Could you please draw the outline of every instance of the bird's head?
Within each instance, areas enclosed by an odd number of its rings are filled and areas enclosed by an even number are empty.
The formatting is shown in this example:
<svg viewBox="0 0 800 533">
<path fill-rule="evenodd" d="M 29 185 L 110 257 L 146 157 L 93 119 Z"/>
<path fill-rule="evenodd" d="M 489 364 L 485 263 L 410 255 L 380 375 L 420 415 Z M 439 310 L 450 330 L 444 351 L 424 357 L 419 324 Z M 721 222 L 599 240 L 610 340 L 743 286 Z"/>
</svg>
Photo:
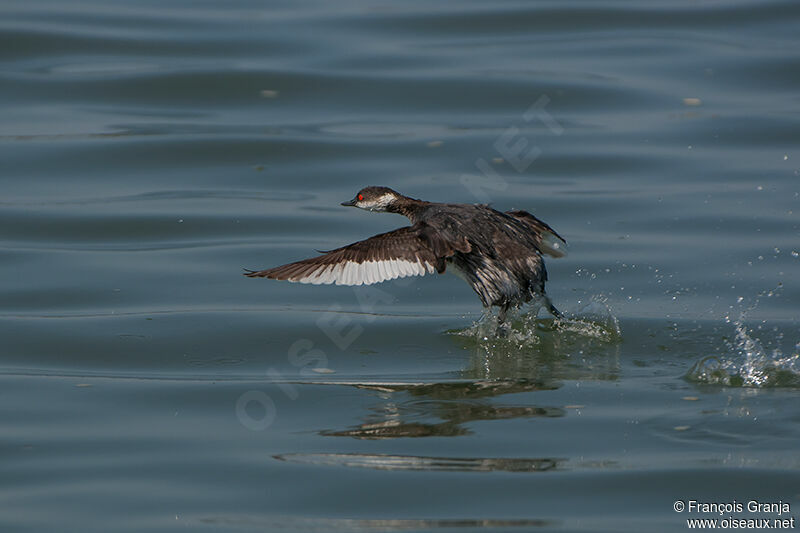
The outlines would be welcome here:
<svg viewBox="0 0 800 533">
<path fill-rule="evenodd" d="M 352 200 L 342 203 L 343 206 L 352 206 L 367 210 L 380 212 L 387 211 L 390 206 L 402 198 L 402 195 L 387 187 L 377 186 L 370 186 L 360 190 Z"/>
</svg>

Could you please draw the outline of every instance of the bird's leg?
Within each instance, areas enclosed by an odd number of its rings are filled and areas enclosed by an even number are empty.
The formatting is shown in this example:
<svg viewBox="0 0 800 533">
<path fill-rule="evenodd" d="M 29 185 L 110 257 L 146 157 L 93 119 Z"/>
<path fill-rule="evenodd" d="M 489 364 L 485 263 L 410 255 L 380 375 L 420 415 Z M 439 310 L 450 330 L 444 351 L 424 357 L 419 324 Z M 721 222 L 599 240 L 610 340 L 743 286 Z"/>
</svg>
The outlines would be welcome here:
<svg viewBox="0 0 800 533">
<path fill-rule="evenodd" d="M 510 328 L 510 323 L 507 322 L 507 314 L 510 304 L 504 304 L 500 306 L 500 310 L 498 314 L 498 322 L 496 332 L 496 337 L 506 337 Z"/>
<path fill-rule="evenodd" d="M 507 313 L 510 307 L 510 305 L 508 304 L 504 304 L 500 306 L 500 310 L 498 316 L 498 324 L 502 324 L 506 322 L 507 317 Z"/>
<path fill-rule="evenodd" d="M 548 295 L 544 295 L 544 302 L 549 312 L 557 319 L 562 319 L 563 315 L 554 305 Z"/>
</svg>

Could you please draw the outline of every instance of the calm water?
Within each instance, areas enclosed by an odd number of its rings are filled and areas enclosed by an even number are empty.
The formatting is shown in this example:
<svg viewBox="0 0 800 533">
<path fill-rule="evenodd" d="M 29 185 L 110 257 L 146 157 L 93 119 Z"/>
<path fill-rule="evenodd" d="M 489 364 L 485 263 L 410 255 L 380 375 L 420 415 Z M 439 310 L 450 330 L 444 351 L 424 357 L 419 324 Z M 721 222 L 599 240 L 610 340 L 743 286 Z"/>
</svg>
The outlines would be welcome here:
<svg viewBox="0 0 800 533">
<path fill-rule="evenodd" d="M 799 4 L 793 0 L 713 2 L 303 2 L 72 2 L 5 0 L 0 7 L 0 339 L 0 454 L 0 528 L 4 531 L 408 531 L 427 530 L 686 531 L 686 519 L 779 515 L 675 513 L 675 500 L 788 502 L 800 516 L 800 73 Z M 475 295 L 455 276 L 428 277 L 365 288 L 303 286 L 242 277 L 242 269 L 278 265 L 406 224 L 404 219 L 339 207 L 369 184 L 391 186 L 414 197 L 531 210 L 568 238 L 570 255 L 548 262 L 550 295 L 570 319 L 558 324 L 521 313 L 509 338 L 493 338 Z"/>
</svg>

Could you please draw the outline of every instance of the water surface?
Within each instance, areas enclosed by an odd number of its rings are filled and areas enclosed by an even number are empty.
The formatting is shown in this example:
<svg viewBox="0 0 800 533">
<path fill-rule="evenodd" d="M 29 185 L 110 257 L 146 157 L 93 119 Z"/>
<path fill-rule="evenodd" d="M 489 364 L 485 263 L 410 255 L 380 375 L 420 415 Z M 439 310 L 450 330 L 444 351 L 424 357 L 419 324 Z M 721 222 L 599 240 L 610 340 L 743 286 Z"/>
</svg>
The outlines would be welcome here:
<svg viewBox="0 0 800 533">
<path fill-rule="evenodd" d="M 800 510 L 798 443 L 800 436 L 800 256 L 800 129 L 798 4 L 790 1 L 679 2 L 308 2 L 30 2 L 7 0 L 0 9 L 0 184 L 0 370 L 2 475 L 0 517 L 3 531 L 436 531 L 440 530 L 685 531 L 687 518 L 719 518 L 673 511 L 675 500 L 789 502 Z M 432 276 L 362 288 L 299 285 L 244 278 L 241 269 L 272 267 L 401 226 L 406 220 L 339 207 L 364 185 L 387 185 L 416 198 L 531 210 L 570 242 L 569 256 L 548 262 L 550 296 L 569 318 L 559 323 L 522 312 L 509 338 L 495 338 L 474 294 L 456 276 Z"/>
</svg>

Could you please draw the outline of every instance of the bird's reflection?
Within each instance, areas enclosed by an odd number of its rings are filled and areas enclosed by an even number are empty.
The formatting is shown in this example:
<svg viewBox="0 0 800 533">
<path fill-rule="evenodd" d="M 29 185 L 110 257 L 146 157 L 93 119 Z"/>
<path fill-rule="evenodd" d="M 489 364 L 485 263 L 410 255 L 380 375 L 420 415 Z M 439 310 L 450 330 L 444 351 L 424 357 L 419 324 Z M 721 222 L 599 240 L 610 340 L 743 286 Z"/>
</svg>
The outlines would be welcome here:
<svg viewBox="0 0 800 533">
<path fill-rule="evenodd" d="M 474 431 L 470 426 L 471 422 L 516 419 L 556 418 L 565 416 L 567 411 L 563 406 L 551 405 L 544 401 L 530 404 L 532 398 L 546 400 L 546 395 L 528 395 L 509 399 L 510 395 L 559 389 L 563 380 L 616 380 L 619 374 L 618 345 L 596 333 L 609 333 L 586 320 L 541 321 L 534 317 L 517 320 L 510 335 L 502 338 L 486 335 L 481 327 L 494 332 L 494 324 L 477 324 L 468 330 L 451 333 L 454 341 L 471 354 L 468 363 L 454 379 L 437 382 L 388 383 L 366 382 L 347 383 L 352 387 L 374 391 L 377 401 L 364 416 L 361 423 L 349 428 L 320 430 L 320 435 L 364 439 L 386 439 L 418 437 L 447 437 L 467 435 Z"/>
<path fill-rule="evenodd" d="M 328 430 L 319 432 L 326 436 L 343 436 L 364 439 L 387 439 L 403 437 L 457 436 L 471 433 L 466 424 L 474 421 L 542 417 L 564 417 L 564 409 L 556 407 L 544 407 L 525 405 L 495 405 L 489 401 L 491 397 L 512 392 L 539 390 L 545 387 L 535 382 L 490 381 L 429 383 L 375 384 L 364 383 L 353 385 L 359 388 L 377 390 L 382 401 L 372 408 L 361 425 L 343 430 Z"/>
</svg>

